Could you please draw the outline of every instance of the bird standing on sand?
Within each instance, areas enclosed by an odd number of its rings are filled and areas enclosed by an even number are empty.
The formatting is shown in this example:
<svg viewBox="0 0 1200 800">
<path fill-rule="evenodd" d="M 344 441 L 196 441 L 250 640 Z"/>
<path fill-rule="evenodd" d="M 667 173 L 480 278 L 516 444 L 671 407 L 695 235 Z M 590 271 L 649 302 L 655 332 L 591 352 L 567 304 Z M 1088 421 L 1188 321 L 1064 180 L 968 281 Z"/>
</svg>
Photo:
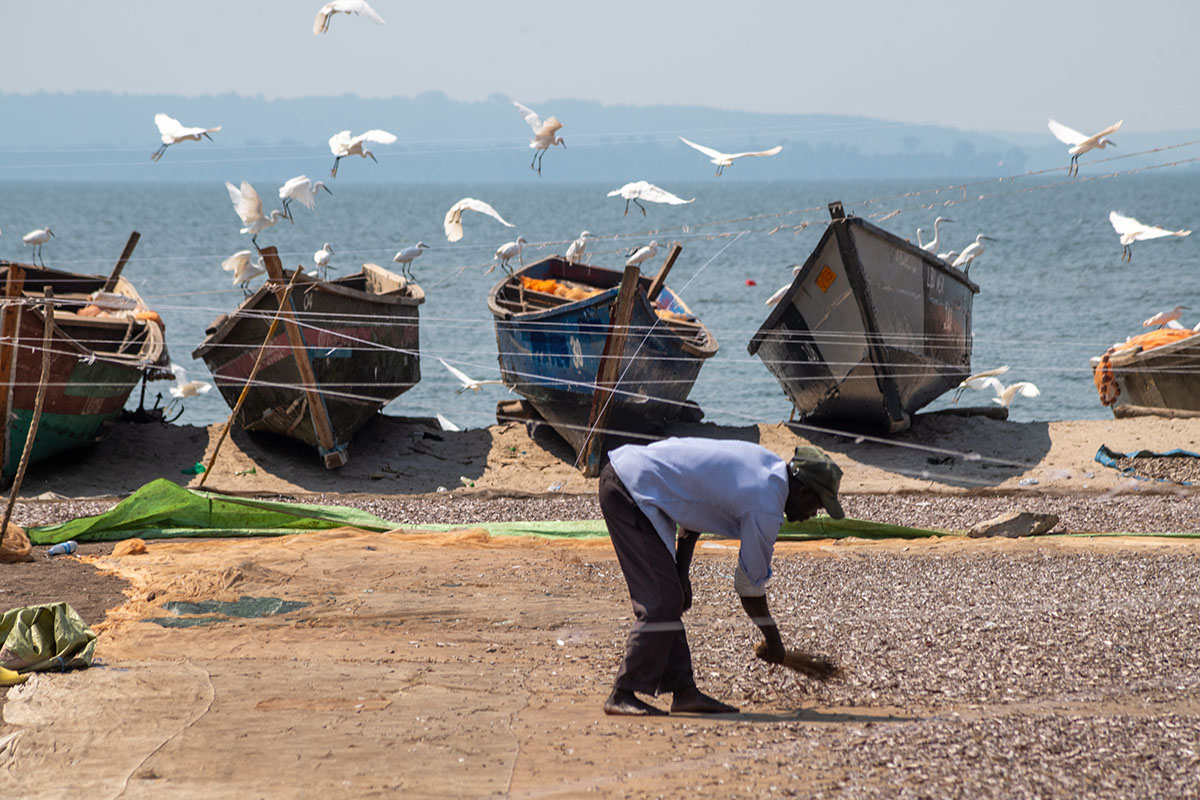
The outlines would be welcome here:
<svg viewBox="0 0 1200 800">
<path fill-rule="evenodd" d="M 585 230 L 568 246 L 565 256 L 568 263 L 578 263 L 584 255 L 587 245 L 588 240 L 591 236 L 590 232 Z"/>
<path fill-rule="evenodd" d="M 168 146 L 187 140 L 199 141 L 202 137 L 212 140 L 210 133 L 221 131 L 221 126 L 211 128 L 185 127 L 176 119 L 162 112 L 155 114 L 154 120 L 161 136 L 162 144 L 151 157 L 152 162 L 160 160 Z"/>
<path fill-rule="evenodd" d="M 402 265 L 402 273 L 411 280 L 413 276 L 411 272 L 411 265 L 413 261 L 421 255 L 425 249 L 429 249 L 427 245 L 423 242 L 418 242 L 416 245 L 402 249 L 396 253 L 393 259 L 394 262 Z"/>
<path fill-rule="evenodd" d="M 962 381 L 955 389 L 952 402 L 957 404 L 962 393 L 967 389 L 980 390 L 993 386 L 998 396 L 1001 392 L 1002 388 L 995 376 L 1006 373 L 1009 369 L 1008 364 L 973 374 Z"/>
<path fill-rule="evenodd" d="M 934 237 L 929 243 L 922 243 L 921 236 L 923 229 L 918 228 L 917 233 L 918 248 L 936 255 L 937 249 L 941 243 L 940 236 L 940 225 L 943 223 L 950 223 L 954 221 L 940 216 L 935 219 L 934 226 Z"/>
<path fill-rule="evenodd" d="M 297 201 L 311 210 L 315 210 L 315 197 L 318 189 L 323 189 L 332 195 L 331 190 L 321 181 L 312 182 L 305 174 L 291 178 L 279 188 L 279 196 L 282 201 L 283 210 L 286 217 L 293 221 L 289 205 L 293 201 Z"/>
<path fill-rule="evenodd" d="M 460 394 L 469 389 L 476 393 L 480 393 L 482 385 L 503 385 L 503 381 L 498 379 L 478 380 L 472 378 L 443 359 L 438 357 L 438 361 L 460 382 L 461 386 L 455 390 L 455 394 Z"/>
<path fill-rule="evenodd" d="M 337 13 L 360 14 L 380 25 L 386 24 L 384 19 L 364 0 L 332 0 L 321 7 L 316 16 L 313 28 L 313 35 L 319 35 L 328 31 L 332 16 Z"/>
<path fill-rule="evenodd" d="M 390 144 L 395 142 L 397 138 L 394 134 L 380 129 L 372 129 L 356 136 L 351 136 L 351 131 L 347 129 L 334 134 L 329 140 L 330 151 L 335 155 L 335 161 L 331 173 L 331 177 L 336 177 L 340 160 L 345 157 L 355 155 L 365 158 L 369 158 L 378 163 L 372 152 L 364 148 L 363 143 L 368 142 L 383 144 Z"/>
<path fill-rule="evenodd" d="M 314 263 L 317 269 L 317 275 L 320 280 L 324 280 L 327 271 L 330 267 L 331 258 L 334 252 L 327 241 L 321 249 L 315 252 L 313 256 Z"/>
<path fill-rule="evenodd" d="M 1109 145 L 1116 146 L 1115 142 L 1106 137 L 1121 127 L 1123 119 L 1091 136 L 1087 136 L 1052 119 L 1048 119 L 1048 126 L 1054 136 L 1062 142 L 1071 146 L 1068 151 L 1071 157 L 1068 175 L 1078 175 L 1078 160 L 1079 156 L 1094 149 L 1103 149 Z"/>
<path fill-rule="evenodd" d="M 630 200 L 642 210 L 643 215 L 646 215 L 646 210 L 638 200 L 675 205 L 692 203 L 696 199 L 685 200 L 667 191 L 645 181 L 636 181 L 624 185 L 618 189 L 608 192 L 607 197 L 620 196 L 626 200 L 625 211 L 623 215 L 627 215 Z"/>
<path fill-rule="evenodd" d="M 514 225 L 504 220 L 494 208 L 486 202 L 467 197 L 456 202 L 446 213 L 444 220 L 444 231 L 449 242 L 457 242 L 463 238 L 462 215 L 463 211 L 469 210 L 485 214 L 492 217 L 507 227 L 515 227 Z"/>
<path fill-rule="evenodd" d="M 45 266 L 42 257 L 42 246 L 54 235 L 49 227 L 40 229 L 36 229 L 24 235 L 22 238 L 24 245 L 33 247 L 33 257 L 41 260 L 42 266 Z"/>
<path fill-rule="evenodd" d="M 498 248 L 494 255 L 494 260 L 498 261 L 500 266 L 504 268 L 511 276 L 512 272 L 509 262 L 514 257 L 518 257 L 523 267 L 523 245 L 527 243 L 521 235 L 516 240 L 505 244 Z M 494 263 L 485 274 L 490 274 L 494 269 L 496 265 Z"/>
<path fill-rule="evenodd" d="M 168 390 L 172 396 L 178 398 L 192 397 L 206 393 L 212 389 L 212 384 L 197 380 L 189 380 L 186 370 L 178 364 L 171 363 L 170 368 L 176 381 L 176 385 Z"/>
<path fill-rule="evenodd" d="M 266 272 L 260 255 L 257 264 L 252 263 L 252 250 L 241 250 L 226 258 L 221 265 L 222 269 L 233 274 L 233 284 L 239 286 L 248 297 L 250 293 L 248 286 L 250 280 Z"/>
<path fill-rule="evenodd" d="M 625 266 L 636 266 L 640 267 L 643 263 L 652 258 L 656 255 L 658 246 L 657 241 L 652 240 L 649 244 L 636 249 L 632 252 L 625 263 Z"/>
<path fill-rule="evenodd" d="M 711 163 L 717 165 L 715 177 L 722 175 L 724 168 L 732 165 L 734 159 L 746 157 L 761 157 L 777 155 L 782 149 L 781 145 L 762 151 L 731 153 L 725 153 L 691 141 L 679 135 L 680 140 L 687 145 L 709 157 Z"/>
<path fill-rule="evenodd" d="M 252 234 L 252 242 L 257 250 L 256 236 L 263 230 L 274 225 L 281 219 L 285 218 L 285 214 L 278 210 L 272 210 L 269 217 L 264 216 L 260 197 L 252 186 L 247 181 L 243 180 L 239 188 L 226 180 L 225 184 L 231 200 L 239 217 L 246 226 L 239 230 L 241 234 Z"/>
<path fill-rule="evenodd" d="M 1131 217 L 1125 216 L 1114 210 L 1110 212 L 1109 219 L 1114 229 L 1120 236 L 1120 242 L 1124 247 L 1122 259 L 1131 262 L 1131 244 L 1136 241 L 1145 241 L 1168 236 L 1184 237 L 1190 235 L 1191 230 L 1170 231 L 1158 226 L 1148 226 Z"/>
<path fill-rule="evenodd" d="M 983 234 L 979 234 L 976 238 L 975 242 L 967 246 L 956 258 L 951 265 L 955 267 L 962 267 L 965 276 L 969 271 L 971 265 L 985 250 L 982 241 L 996 241 L 996 240 Z"/>
<path fill-rule="evenodd" d="M 1180 319 L 1183 310 L 1190 310 L 1188 306 L 1178 305 L 1175 308 L 1169 311 L 1160 312 L 1147 319 L 1142 323 L 1144 327 L 1161 327 L 1166 326 L 1169 322 Z"/>
<path fill-rule="evenodd" d="M 531 170 L 536 168 L 537 174 L 541 176 L 541 161 L 549 148 L 556 145 L 560 145 L 565 148 L 565 141 L 555 136 L 556 132 L 563 127 L 554 115 L 543 122 L 536 112 L 516 101 L 512 102 L 533 131 L 534 137 L 530 143 L 530 148 L 535 149 L 535 154 L 530 166 Z"/>
</svg>

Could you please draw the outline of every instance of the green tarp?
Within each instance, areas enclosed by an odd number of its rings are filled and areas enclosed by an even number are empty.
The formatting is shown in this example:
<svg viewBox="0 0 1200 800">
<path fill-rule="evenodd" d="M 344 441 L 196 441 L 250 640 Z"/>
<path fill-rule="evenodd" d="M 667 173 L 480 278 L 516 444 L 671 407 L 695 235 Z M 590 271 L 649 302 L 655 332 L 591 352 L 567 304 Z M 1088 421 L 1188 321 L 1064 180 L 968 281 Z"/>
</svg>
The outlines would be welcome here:
<svg viewBox="0 0 1200 800">
<path fill-rule="evenodd" d="M 6 611 L 0 619 L 0 666 L 20 672 L 43 671 L 62 671 L 90 666 L 94 655 L 96 635 L 66 602 L 22 607 Z"/>
</svg>

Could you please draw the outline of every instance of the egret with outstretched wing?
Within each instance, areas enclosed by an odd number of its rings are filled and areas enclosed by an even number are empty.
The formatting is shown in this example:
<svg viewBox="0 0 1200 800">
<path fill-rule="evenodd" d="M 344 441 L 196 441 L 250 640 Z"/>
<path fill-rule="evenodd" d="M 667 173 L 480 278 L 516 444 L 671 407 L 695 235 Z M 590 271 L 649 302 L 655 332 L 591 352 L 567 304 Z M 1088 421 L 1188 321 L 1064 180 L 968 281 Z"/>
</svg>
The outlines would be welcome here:
<svg viewBox="0 0 1200 800">
<path fill-rule="evenodd" d="M 642 210 L 644 216 L 647 212 L 638 200 L 644 200 L 651 202 L 675 205 L 692 203 L 695 199 L 685 200 L 657 186 L 645 181 L 636 181 L 624 185 L 618 189 L 608 192 L 607 197 L 620 196 L 626 200 L 625 212 L 622 216 L 627 215 L 630 200 Z"/>
<path fill-rule="evenodd" d="M 499 385 L 503 385 L 503 381 L 498 379 L 478 380 L 472 378 L 443 359 L 438 357 L 438 361 L 460 382 L 461 386 L 455 390 L 455 394 L 460 394 L 469 389 L 476 393 L 480 392 L 482 386 L 492 384 Z"/>
<path fill-rule="evenodd" d="M 313 35 L 319 35 L 328 31 L 332 16 L 337 13 L 359 14 L 380 25 L 386 24 L 384 19 L 364 0 L 332 0 L 321 7 L 316 16 L 313 28 Z"/>
<path fill-rule="evenodd" d="M 185 127 L 176 119 L 162 112 L 155 114 L 154 120 L 161 136 L 162 143 L 158 150 L 151 156 L 151 160 L 158 161 L 170 145 L 189 140 L 198 141 L 203 137 L 212 140 L 210 133 L 221 131 L 220 126 L 210 128 L 192 127 Z"/>
<path fill-rule="evenodd" d="M 463 238 L 462 213 L 468 210 L 484 214 L 492 217 L 507 227 L 516 227 L 511 223 L 507 222 L 500 215 L 489 203 L 468 197 L 456 202 L 446 213 L 444 220 L 444 231 L 449 242 L 457 242 Z"/>
<path fill-rule="evenodd" d="M 1116 146 L 1115 142 L 1106 137 L 1121 127 L 1123 119 L 1093 135 L 1089 136 L 1059 123 L 1053 119 L 1048 119 L 1048 126 L 1053 135 L 1063 143 L 1070 145 L 1068 152 L 1071 156 L 1071 160 L 1068 175 L 1078 175 L 1078 160 L 1079 156 L 1094 149 L 1103 149 L 1109 145 Z"/>
<path fill-rule="evenodd" d="M 379 129 L 372 129 L 353 137 L 350 130 L 343 130 L 333 135 L 329 140 L 330 151 L 335 155 L 335 161 L 331 173 L 331 177 L 336 177 L 340 160 L 345 157 L 355 155 L 365 158 L 369 158 L 378 163 L 373 153 L 369 150 L 365 149 L 363 143 L 368 142 L 383 144 L 393 144 L 397 138 L 393 133 Z"/>
<path fill-rule="evenodd" d="M 1122 260 L 1131 261 L 1131 244 L 1136 241 L 1145 241 L 1169 236 L 1182 237 L 1190 235 L 1191 230 L 1170 231 L 1158 226 L 1152 226 L 1146 225 L 1131 217 L 1125 216 L 1114 210 L 1110 212 L 1109 219 L 1114 229 L 1120 236 L 1120 243 L 1124 246 Z"/>
<path fill-rule="evenodd" d="M 541 161 L 548 149 L 553 146 L 559 145 L 565 148 L 565 141 L 561 138 L 555 136 L 556 132 L 564 126 L 553 115 L 543 122 L 537 113 L 516 101 L 512 102 L 533 131 L 534 137 L 529 144 L 530 148 L 535 149 L 534 158 L 530 166 L 531 170 L 536 168 L 537 174 L 541 176 Z"/>
<path fill-rule="evenodd" d="M 678 138 L 687 145 L 709 157 L 711 163 L 717 165 L 715 176 L 720 176 L 723 172 L 724 168 L 731 165 L 735 159 L 746 157 L 762 157 L 775 155 L 782 151 L 782 146 L 778 145 L 767 150 L 750 152 L 725 153 L 691 141 L 679 135 Z"/>
</svg>

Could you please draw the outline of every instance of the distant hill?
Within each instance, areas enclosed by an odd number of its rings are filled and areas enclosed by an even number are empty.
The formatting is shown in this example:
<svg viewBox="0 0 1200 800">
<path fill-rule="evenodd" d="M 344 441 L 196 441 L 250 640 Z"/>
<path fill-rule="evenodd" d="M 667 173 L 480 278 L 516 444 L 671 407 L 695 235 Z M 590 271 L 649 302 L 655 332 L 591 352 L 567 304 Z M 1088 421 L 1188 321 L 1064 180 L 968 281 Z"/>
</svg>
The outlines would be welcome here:
<svg viewBox="0 0 1200 800">
<path fill-rule="evenodd" d="M 273 180 L 304 172 L 315 179 L 327 175 L 333 160 L 325 142 L 338 130 L 388 129 L 399 137 L 397 144 L 374 147 L 379 164 L 346 162 L 338 181 L 441 183 L 524 181 L 530 179 L 529 129 L 506 97 L 495 95 L 479 102 L 454 101 L 438 91 L 411 98 L 364 99 L 351 95 L 278 100 L 232 95 L 192 97 L 81 92 L 77 93 L 0 94 L 0 180 L 127 180 L 132 181 Z M 1066 164 L 1065 148 L 1049 137 L 968 132 L 940 126 L 906 124 L 865 117 L 818 114 L 758 114 L 692 106 L 608 106 L 597 102 L 563 99 L 533 105 L 544 116 L 555 115 L 565 124 L 560 133 L 567 145 L 546 154 L 542 180 L 558 182 L 698 179 L 716 169 L 701 155 L 677 141 L 678 134 L 725 151 L 758 150 L 782 143 L 784 152 L 774 157 L 739 161 L 725 173 L 725 180 L 770 180 L 980 176 L 1002 176 Z M 223 126 L 212 142 L 186 142 L 170 148 L 159 164 L 148 159 L 159 143 L 152 116 L 162 110 L 189 126 Z M 1121 132 L 1116 138 L 1124 152 L 1198 137 L 1197 133 L 1154 134 Z"/>
</svg>

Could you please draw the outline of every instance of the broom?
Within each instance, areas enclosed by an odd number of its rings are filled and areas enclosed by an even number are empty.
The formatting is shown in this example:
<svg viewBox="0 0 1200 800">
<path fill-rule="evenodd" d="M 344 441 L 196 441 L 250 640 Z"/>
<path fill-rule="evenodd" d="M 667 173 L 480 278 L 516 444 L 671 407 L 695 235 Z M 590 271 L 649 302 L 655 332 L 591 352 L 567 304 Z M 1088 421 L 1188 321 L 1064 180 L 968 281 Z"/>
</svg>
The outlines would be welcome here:
<svg viewBox="0 0 1200 800">
<path fill-rule="evenodd" d="M 823 681 L 842 678 L 843 673 L 839 665 L 832 661 L 823 657 L 811 655 L 798 650 L 786 649 L 781 665 L 799 674 Z M 761 657 L 766 652 L 766 643 L 761 640 L 755 648 L 755 654 Z"/>
</svg>

